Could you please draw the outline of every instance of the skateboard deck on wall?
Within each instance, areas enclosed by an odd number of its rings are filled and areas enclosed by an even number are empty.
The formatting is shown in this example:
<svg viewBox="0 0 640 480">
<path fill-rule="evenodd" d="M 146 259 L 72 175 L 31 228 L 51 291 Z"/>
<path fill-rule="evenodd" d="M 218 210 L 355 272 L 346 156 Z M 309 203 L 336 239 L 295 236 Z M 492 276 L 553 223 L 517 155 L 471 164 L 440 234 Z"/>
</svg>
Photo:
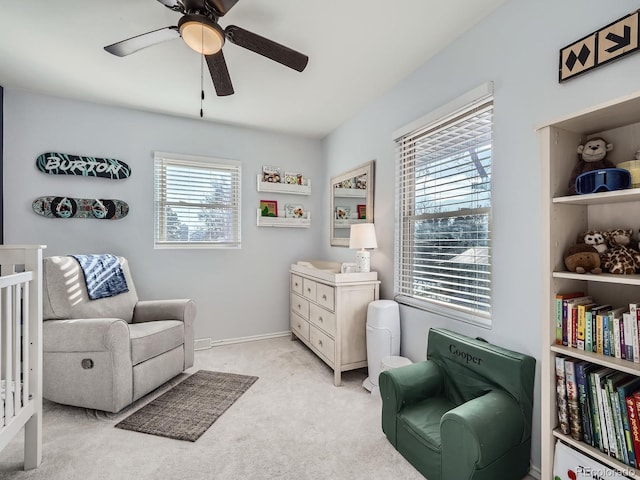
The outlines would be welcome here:
<svg viewBox="0 0 640 480">
<path fill-rule="evenodd" d="M 72 175 L 113 179 L 121 179 L 128 178 L 131 174 L 131 168 L 125 163 L 119 160 L 110 158 L 100 158 L 52 152 L 47 152 L 40 155 L 36 158 L 36 166 L 41 172 L 53 175 Z"/>
<path fill-rule="evenodd" d="M 127 203 L 121 200 L 113 199 L 90 199 L 66 197 L 47 196 L 43 196 L 35 199 L 32 203 L 32 208 L 35 213 L 42 216 L 50 218 L 91 218 L 113 220 L 124 218 L 129 213 L 129 207 Z"/>
</svg>

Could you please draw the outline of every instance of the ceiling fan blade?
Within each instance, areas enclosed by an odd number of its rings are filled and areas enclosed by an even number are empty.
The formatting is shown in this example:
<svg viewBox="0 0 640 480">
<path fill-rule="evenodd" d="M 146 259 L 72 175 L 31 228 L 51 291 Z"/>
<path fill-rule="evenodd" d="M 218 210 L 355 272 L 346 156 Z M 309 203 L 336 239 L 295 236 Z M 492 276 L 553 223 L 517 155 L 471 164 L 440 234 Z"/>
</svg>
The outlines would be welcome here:
<svg viewBox="0 0 640 480">
<path fill-rule="evenodd" d="M 104 47 L 104 50 L 114 55 L 122 57 L 137 52 L 137 51 L 150 46 L 180 37 L 180 34 L 177 27 L 171 26 L 145 33 Z"/>
<path fill-rule="evenodd" d="M 234 91 L 233 87 L 227 66 L 222 50 L 221 50 L 215 54 L 205 56 L 210 73 L 216 92 L 217 96 L 225 96 L 232 95 Z"/>
<path fill-rule="evenodd" d="M 156 0 L 160 3 L 164 5 L 171 10 L 184 13 L 185 11 L 184 6 L 180 0 Z"/>
<path fill-rule="evenodd" d="M 217 15 L 221 17 L 225 15 L 239 0 L 206 0 L 206 3 L 215 11 Z"/>
<path fill-rule="evenodd" d="M 245 48 L 300 72 L 304 70 L 308 62 L 308 56 L 302 54 L 280 44 L 234 25 L 230 25 L 225 28 L 225 34 L 230 41 L 239 46 Z"/>
</svg>

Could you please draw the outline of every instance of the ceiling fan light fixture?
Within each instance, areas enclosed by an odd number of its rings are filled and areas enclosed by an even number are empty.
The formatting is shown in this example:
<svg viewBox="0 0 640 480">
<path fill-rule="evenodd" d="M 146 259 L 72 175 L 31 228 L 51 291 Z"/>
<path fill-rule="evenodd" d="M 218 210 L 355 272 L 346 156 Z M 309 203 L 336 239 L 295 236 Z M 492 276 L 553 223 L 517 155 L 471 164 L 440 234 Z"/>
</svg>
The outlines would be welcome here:
<svg viewBox="0 0 640 480">
<path fill-rule="evenodd" d="M 217 53 L 221 50 L 225 39 L 224 31 L 216 22 L 204 16 L 195 14 L 187 14 L 182 17 L 179 22 L 178 27 L 183 40 L 188 46 L 199 54 L 210 55 Z"/>
</svg>

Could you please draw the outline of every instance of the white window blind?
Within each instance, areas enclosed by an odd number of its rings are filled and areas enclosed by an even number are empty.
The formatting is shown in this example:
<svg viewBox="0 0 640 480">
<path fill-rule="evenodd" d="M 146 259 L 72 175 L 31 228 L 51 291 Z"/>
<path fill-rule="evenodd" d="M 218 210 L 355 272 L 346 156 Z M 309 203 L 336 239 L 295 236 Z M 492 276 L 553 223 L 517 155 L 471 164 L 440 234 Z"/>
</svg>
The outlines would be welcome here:
<svg viewBox="0 0 640 480">
<path fill-rule="evenodd" d="M 456 318 L 486 325 L 490 324 L 491 304 L 491 193 L 493 102 L 492 96 L 485 96 L 446 116 L 396 137 L 397 153 L 396 191 L 398 212 L 397 219 L 395 269 L 395 287 L 398 300 Z"/>
<path fill-rule="evenodd" d="M 157 152 L 155 156 L 155 229 L 154 236 L 156 248 L 239 248 L 241 244 L 240 194 L 241 167 L 239 162 L 209 158 L 184 156 Z"/>
</svg>

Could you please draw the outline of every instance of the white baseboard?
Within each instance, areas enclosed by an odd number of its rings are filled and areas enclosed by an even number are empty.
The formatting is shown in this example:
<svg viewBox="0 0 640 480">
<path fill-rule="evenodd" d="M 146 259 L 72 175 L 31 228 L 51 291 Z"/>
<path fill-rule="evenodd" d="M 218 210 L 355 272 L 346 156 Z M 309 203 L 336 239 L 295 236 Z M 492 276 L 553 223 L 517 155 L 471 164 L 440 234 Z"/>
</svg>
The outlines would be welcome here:
<svg viewBox="0 0 640 480">
<path fill-rule="evenodd" d="M 541 473 L 540 468 L 532 465 L 530 468 L 529 475 L 539 480 L 541 479 Z"/>
<path fill-rule="evenodd" d="M 202 350 L 214 347 L 226 345 L 256 341 L 288 336 L 292 333 L 289 331 L 285 331 L 283 332 L 279 332 L 267 334 L 235 338 L 216 340 L 209 338 L 196 339 L 194 342 L 194 350 Z"/>
<path fill-rule="evenodd" d="M 203 338 L 201 339 L 195 339 L 194 342 L 194 350 L 199 351 L 197 350 L 202 350 L 211 348 L 211 338 Z"/>
</svg>

